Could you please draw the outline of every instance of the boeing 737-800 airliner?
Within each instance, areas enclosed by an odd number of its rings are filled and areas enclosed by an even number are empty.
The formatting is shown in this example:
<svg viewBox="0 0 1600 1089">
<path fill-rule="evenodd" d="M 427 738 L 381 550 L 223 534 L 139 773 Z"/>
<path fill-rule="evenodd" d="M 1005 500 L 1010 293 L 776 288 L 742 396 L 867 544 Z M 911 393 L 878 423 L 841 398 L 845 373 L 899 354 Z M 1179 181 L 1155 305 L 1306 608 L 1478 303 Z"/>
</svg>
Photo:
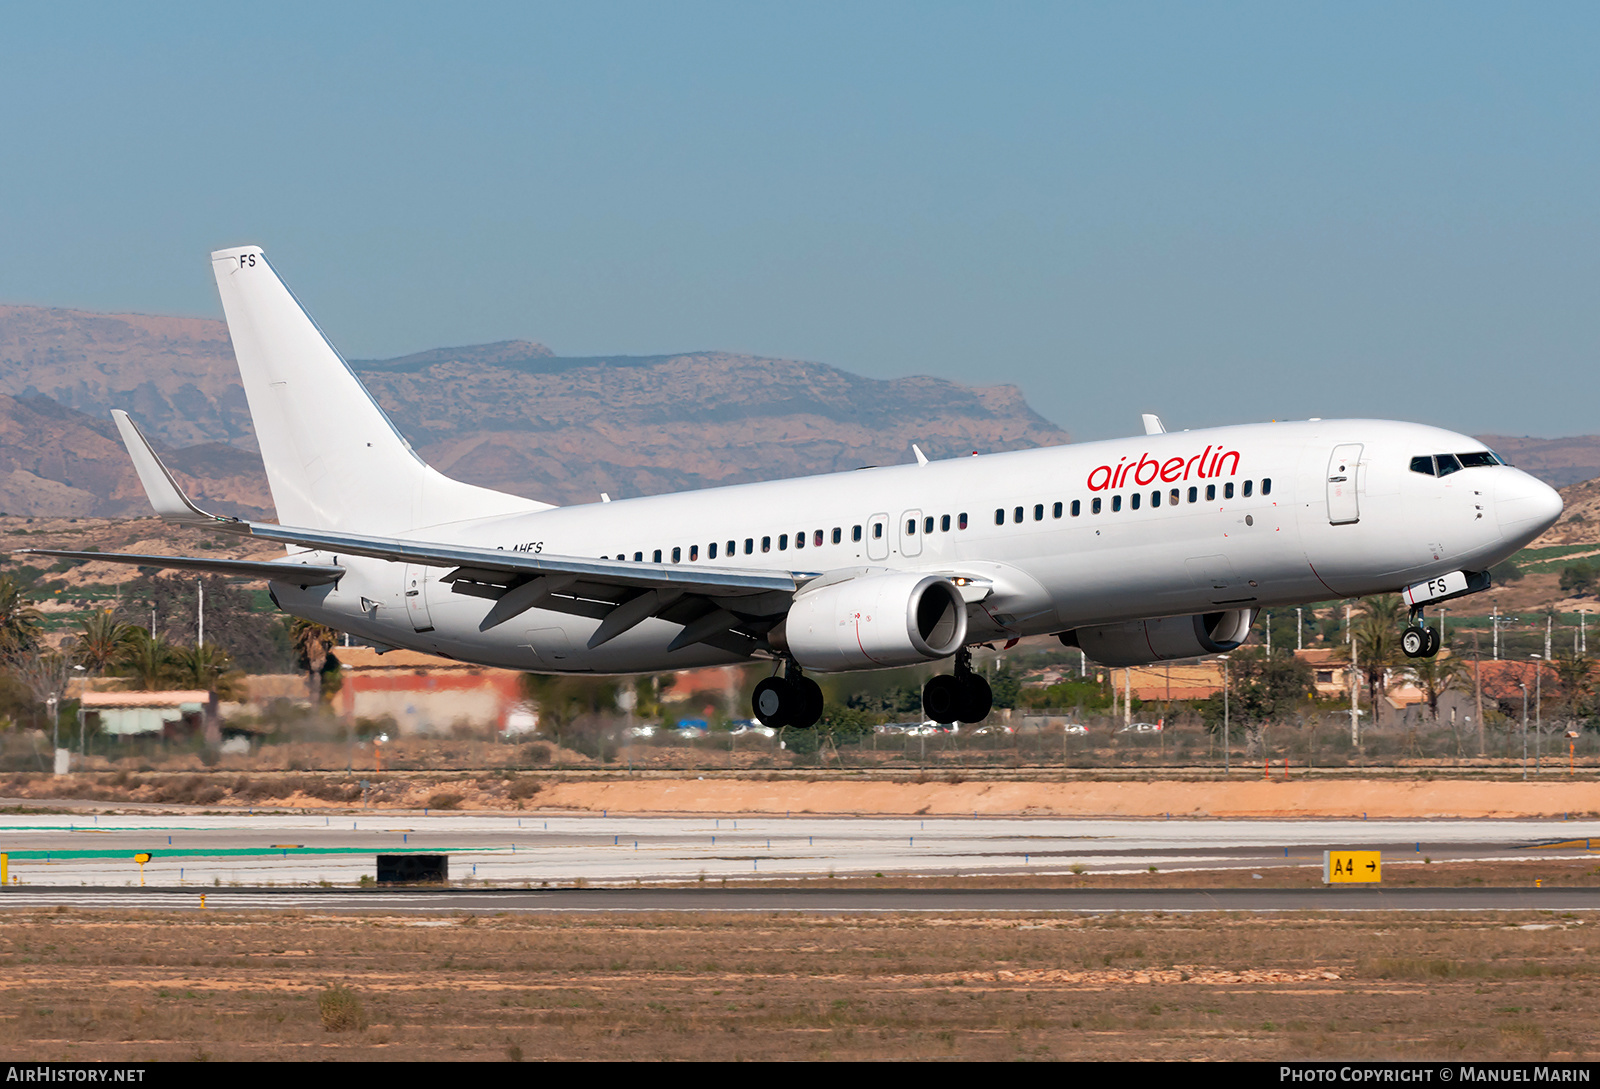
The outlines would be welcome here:
<svg viewBox="0 0 1600 1089">
<path fill-rule="evenodd" d="M 189 501 L 125 411 L 113 414 L 153 506 L 166 520 L 285 543 L 287 556 L 271 562 L 48 551 L 54 555 L 266 578 L 280 608 L 376 643 L 532 672 L 634 673 L 767 659 L 785 668 L 757 686 L 754 712 L 769 725 L 813 726 L 823 710 L 820 689 L 803 674 L 954 661 L 924 689 L 925 711 L 936 721 L 980 721 L 990 708 L 989 686 L 969 669 L 969 646 L 1050 633 L 1104 665 L 1121 666 L 1226 652 L 1243 643 L 1260 608 L 1401 590 L 1413 609 L 1403 645 L 1416 657 L 1439 650 L 1421 607 L 1488 587 L 1487 571 L 1550 527 L 1563 507 L 1557 493 L 1467 436 L 1427 426 L 1375 420 L 1311 420 L 1165 433 L 1154 416 L 1139 437 L 1005 453 L 915 464 L 562 508 L 447 479 L 415 454 L 254 246 L 214 252 L 213 267 L 281 525 L 209 515 Z"/>
</svg>

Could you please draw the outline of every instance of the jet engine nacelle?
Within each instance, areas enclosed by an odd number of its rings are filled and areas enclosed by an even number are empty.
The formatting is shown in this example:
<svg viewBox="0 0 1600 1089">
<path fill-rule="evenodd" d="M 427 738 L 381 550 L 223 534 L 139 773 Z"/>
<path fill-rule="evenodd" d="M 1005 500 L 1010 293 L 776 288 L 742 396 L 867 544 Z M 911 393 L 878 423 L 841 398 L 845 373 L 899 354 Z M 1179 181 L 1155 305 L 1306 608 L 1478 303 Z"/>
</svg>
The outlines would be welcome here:
<svg viewBox="0 0 1600 1089">
<path fill-rule="evenodd" d="M 1059 636 L 1064 645 L 1080 647 L 1087 656 L 1102 665 L 1112 667 L 1139 666 L 1155 662 L 1229 652 L 1241 645 L 1247 638 L 1256 613 L 1254 609 L 1234 609 L 1220 612 L 1144 620 L 1076 629 Z"/>
<path fill-rule="evenodd" d="M 788 651 L 802 667 L 827 672 L 906 666 L 951 656 L 965 645 L 967 629 L 966 605 L 959 591 L 948 578 L 914 573 L 886 573 L 854 577 L 800 593 L 783 623 L 768 639 Z"/>
</svg>

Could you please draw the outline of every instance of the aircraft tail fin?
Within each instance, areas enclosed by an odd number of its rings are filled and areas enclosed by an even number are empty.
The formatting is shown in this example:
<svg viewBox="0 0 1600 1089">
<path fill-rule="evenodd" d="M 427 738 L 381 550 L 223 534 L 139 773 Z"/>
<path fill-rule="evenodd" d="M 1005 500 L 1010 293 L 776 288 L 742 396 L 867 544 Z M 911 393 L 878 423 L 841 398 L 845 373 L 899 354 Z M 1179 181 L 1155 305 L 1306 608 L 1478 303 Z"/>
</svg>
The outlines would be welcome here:
<svg viewBox="0 0 1600 1089">
<path fill-rule="evenodd" d="M 549 509 L 548 505 L 446 478 L 420 459 L 273 270 L 259 247 L 247 246 L 213 252 L 213 268 L 279 519 L 285 524 L 376 533 L 396 533 L 470 519 Z"/>
</svg>

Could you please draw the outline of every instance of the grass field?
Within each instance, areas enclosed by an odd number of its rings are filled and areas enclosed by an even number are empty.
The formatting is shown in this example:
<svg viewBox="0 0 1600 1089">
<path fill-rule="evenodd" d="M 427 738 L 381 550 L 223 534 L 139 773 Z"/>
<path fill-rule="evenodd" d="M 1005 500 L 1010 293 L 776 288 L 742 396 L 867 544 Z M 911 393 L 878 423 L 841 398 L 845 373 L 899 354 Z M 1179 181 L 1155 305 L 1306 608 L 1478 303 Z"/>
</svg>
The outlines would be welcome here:
<svg viewBox="0 0 1600 1089">
<path fill-rule="evenodd" d="M 9 1060 L 539 1059 L 1534 1059 L 1592 1059 L 1599 1050 L 1592 1026 L 1600 935 L 1586 917 L 1528 913 L 1112 915 L 615 915 L 399 917 L 78 911 L 58 909 L 4 915 L 0 1053 Z"/>
</svg>

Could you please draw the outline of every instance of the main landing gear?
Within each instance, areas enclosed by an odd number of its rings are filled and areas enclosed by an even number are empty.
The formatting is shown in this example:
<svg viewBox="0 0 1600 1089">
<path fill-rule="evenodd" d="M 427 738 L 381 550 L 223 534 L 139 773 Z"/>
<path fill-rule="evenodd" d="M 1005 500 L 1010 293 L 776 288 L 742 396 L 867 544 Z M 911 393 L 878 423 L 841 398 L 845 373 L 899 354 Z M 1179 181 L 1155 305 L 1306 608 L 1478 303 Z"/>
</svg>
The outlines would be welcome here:
<svg viewBox="0 0 1600 1089">
<path fill-rule="evenodd" d="M 982 676 L 971 672 L 971 653 L 964 648 L 956 654 L 954 675 L 937 675 L 928 681 L 923 690 L 923 709 L 930 720 L 943 723 L 952 722 L 977 723 L 987 717 L 992 707 L 992 693 L 988 683 Z"/>
<path fill-rule="evenodd" d="M 768 727 L 778 729 L 784 727 L 811 728 L 820 720 L 824 706 L 824 696 L 816 682 L 803 676 L 799 667 L 792 660 L 787 665 L 784 677 L 772 676 L 758 683 L 753 694 L 753 710 L 758 720 Z"/>
<path fill-rule="evenodd" d="M 1408 658 L 1431 658 L 1437 655 L 1441 647 L 1442 638 L 1438 630 L 1427 626 L 1425 616 L 1421 610 L 1414 608 L 1410 614 L 1410 623 L 1402 635 L 1401 644 L 1403 652 Z"/>
</svg>

